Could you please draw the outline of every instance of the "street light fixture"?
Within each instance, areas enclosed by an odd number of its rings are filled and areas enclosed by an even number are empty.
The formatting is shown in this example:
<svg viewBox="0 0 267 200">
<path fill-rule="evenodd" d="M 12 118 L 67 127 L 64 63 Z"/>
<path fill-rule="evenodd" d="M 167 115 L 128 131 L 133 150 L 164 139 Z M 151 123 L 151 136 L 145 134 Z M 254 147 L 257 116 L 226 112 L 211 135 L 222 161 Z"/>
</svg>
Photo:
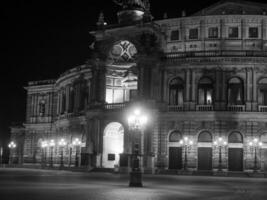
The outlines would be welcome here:
<svg viewBox="0 0 267 200">
<path fill-rule="evenodd" d="M 222 170 L 222 148 L 227 146 L 229 144 L 221 137 L 220 137 L 215 141 L 214 141 L 213 145 L 217 148 L 219 148 L 219 162 L 218 171 L 221 172 Z"/>
<path fill-rule="evenodd" d="M 132 170 L 130 173 L 130 181 L 129 186 L 132 187 L 142 187 L 142 173 L 140 168 L 139 157 L 138 159 L 139 152 L 139 148 L 140 148 L 138 140 L 136 142 L 136 135 L 138 134 L 135 134 L 134 137 L 135 142 L 134 143 L 132 151 Z M 133 132 L 134 133 L 138 133 L 142 134 L 142 131 L 144 128 L 147 122 L 147 116 L 143 114 L 142 114 L 140 109 L 136 109 L 132 114 L 128 116 L 128 120 L 129 130 Z M 141 140 L 143 140 L 143 138 L 141 134 Z"/>
<path fill-rule="evenodd" d="M 8 145 L 8 146 L 10 149 L 10 153 L 11 155 L 10 160 L 10 164 L 13 164 L 13 154 L 14 152 L 13 151 L 17 146 L 15 142 L 13 141 L 11 141 Z"/>
<path fill-rule="evenodd" d="M 184 137 L 181 141 L 180 139 L 180 143 L 179 141 L 180 145 L 184 148 L 184 171 L 187 171 L 187 161 L 188 163 L 187 158 L 187 154 L 189 150 L 193 144 L 193 141 L 188 138 L 189 137 Z"/>
<path fill-rule="evenodd" d="M 79 138 L 75 138 L 72 143 L 73 147 L 74 145 L 76 150 L 75 159 L 75 166 L 78 167 L 79 165 L 78 151 L 80 146 L 81 146 L 81 140 Z"/>
<path fill-rule="evenodd" d="M 254 172 L 257 172 L 258 167 L 257 158 L 257 149 L 260 149 L 262 146 L 263 145 L 261 141 L 260 142 L 258 138 L 255 138 L 251 141 L 249 141 L 249 145 L 251 149 L 252 153 L 254 149 L 254 166 L 253 168 Z"/>
<path fill-rule="evenodd" d="M 44 168 L 46 165 L 46 149 L 48 146 L 48 142 L 47 141 L 43 141 L 41 142 L 42 154 L 42 164 Z"/>
<path fill-rule="evenodd" d="M 61 138 L 59 142 L 58 141 L 58 145 L 59 145 L 61 150 L 61 154 L 60 167 L 63 168 L 64 166 L 63 155 L 64 151 L 63 151 L 65 146 L 68 144 L 66 143 L 65 139 Z"/>
<path fill-rule="evenodd" d="M 50 141 L 48 144 L 50 148 L 50 167 L 53 167 L 53 147 L 55 146 L 55 142 L 53 139 L 51 140 Z"/>
</svg>

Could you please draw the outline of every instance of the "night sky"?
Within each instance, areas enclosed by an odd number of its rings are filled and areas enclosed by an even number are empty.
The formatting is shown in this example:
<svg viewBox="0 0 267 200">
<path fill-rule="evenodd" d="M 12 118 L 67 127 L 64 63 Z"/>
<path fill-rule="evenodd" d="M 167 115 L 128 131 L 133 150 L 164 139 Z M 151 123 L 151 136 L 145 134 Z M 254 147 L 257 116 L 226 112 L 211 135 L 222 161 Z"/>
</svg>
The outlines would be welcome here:
<svg viewBox="0 0 267 200">
<path fill-rule="evenodd" d="M 1 47 L 2 53 L 0 79 L 1 94 L 0 99 L 0 144 L 5 140 L 5 147 L 10 134 L 9 127 L 12 123 L 23 123 L 25 119 L 26 96 L 26 92 L 23 87 L 26 86 L 28 81 L 49 79 L 57 78 L 59 74 L 68 69 L 72 68 L 85 62 L 90 52 L 88 47 L 91 38 L 87 32 L 95 29 L 95 25 L 100 11 L 104 12 L 106 23 L 112 24 L 117 22 L 116 13 L 120 7 L 113 3 L 112 0 L 89 0 L 63 1 L 57 0 L 51 1 L 37 0 L 11 0 L 1 4 L 1 28 L 2 36 Z M 161 19 L 164 12 L 168 12 L 168 17 L 177 17 L 181 16 L 181 11 L 186 10 L 187 14 L 193 13 L 216 2 L 215 0 L 204 0 L 200 1 L 186 0 L 151 0 L 151 5 L 152 15 L 157 19 Z M 264 2 L 264 0 L 257 0 L 257 2 Z"/>
</svg>

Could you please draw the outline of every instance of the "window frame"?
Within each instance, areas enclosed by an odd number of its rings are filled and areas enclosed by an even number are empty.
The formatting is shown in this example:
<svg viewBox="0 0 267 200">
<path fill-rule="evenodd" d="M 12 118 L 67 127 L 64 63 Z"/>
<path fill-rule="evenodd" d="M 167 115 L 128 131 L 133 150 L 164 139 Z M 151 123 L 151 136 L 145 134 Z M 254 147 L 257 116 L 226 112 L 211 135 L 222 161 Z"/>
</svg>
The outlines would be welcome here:
<svg viewBox="0 0 267 200">
<path fill-rule="evenodd" d="M 231 39 L 238 39 L 239 37 L 239 31 L 240 33 L 239 28 L 238 26 L 229 26 L 228 29 L 228 38 Z M 232 36 L 229 34 L 233 34 L 234 33 L 230 33 L 230 29 L 234 29 L 235 27 L 237 31 L 237 36 Z"/>
<path fill-rule="evenodd" d="M 189 40 L 198 40 L 199 38 L 199 28 L 189 28 L 188 37 Z M 197 34 L 196 38 L 192 37 L 192 35 L 191 31 L 193 31 L 196 30 L 197 32 Z"/>
</svg>

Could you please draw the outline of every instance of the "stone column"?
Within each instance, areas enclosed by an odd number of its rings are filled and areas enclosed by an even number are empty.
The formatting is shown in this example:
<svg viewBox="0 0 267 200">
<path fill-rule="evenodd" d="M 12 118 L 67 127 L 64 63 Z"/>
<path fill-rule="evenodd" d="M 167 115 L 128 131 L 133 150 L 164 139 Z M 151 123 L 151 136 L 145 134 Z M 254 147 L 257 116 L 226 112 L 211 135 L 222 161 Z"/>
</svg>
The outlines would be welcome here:
<svg viewBox="0 0 267 200">
<path fill-rule="evenodd" d="M 195 75 L 195 71 L 194 69 L 190 69 L 191 73 L 192 80 L 191 81 L 191 110 L 195 110 L 196 100 L 196 90 Z"/>
</svg>

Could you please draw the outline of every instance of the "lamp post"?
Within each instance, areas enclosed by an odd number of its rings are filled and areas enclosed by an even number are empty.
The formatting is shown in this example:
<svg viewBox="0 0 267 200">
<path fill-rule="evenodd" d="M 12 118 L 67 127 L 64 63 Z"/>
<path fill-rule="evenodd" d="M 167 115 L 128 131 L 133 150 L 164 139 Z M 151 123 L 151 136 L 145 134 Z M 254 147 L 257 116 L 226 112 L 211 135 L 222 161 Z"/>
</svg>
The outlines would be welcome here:
<svg viewBox="0 0 267 200">
<path fill-rule="evenodd" d="M 181 144 L 184 149 L 184 171 L 187 171 L 187 161 L 188 163 L 187 159 L 187 155 L 188 151 L 191 147 L 193 145 L 193 141 L 188 138 L 189 137 L 184 137 L 179 143 Z"/>
<path fill-rule="evenodd" d="M 55 146 L 55 142 L 52 138 L 52 140 L 50 140 L 49 144 L 48 144 L 50 148 L 50 167 L 53 167 L 53 147 Z"/>
<path fill-rule="evenodd" d="M 252 153 L 254 149 L 254 166 L 253 168 L 254 172 L 257 172 L 258 168 L 257 157 L 257 149 L 260 149 L 262 146 L 262 142 L 260 142 L 258 138 L 255 138 L 251 141 L 249 141 L 249 145 L 251 149 Z"/>
<path fill-rule="evenodd" d="M 11 153 L 10 160 L 10 164 L 13 164 L 13 154 L 14 152 L 13 151 L 16 147 L 17 146 L 15 142 L 13 141 L 11 141 L 8 145 L 8 146 L 10 149 L 10 155 Z"/>
<path fill-rule="evenodd" d="M 44 168 L 46 165 L 46 149 L 48 146 L 48 142 L 47 141 L 43 141 L 41 142 L 42 154 L 42 164 Z"/>
<path fill-rule="evenodd" d="M 221 137 L 220 137 L 215 141 L 213 142 L 215 143 L 213 143 L 216 148 L 219 148 L 219 160 L 218 171 L 221 172 L 222 170 L 222 148 L 227 146 L 227 142 Z"/>
<path fill-rule="evenodd" d="M 79 167 L 79 161 L 78 152 L 80 145 L 81 147 L 81 142 L 79 138 L 75 138 L 72 143 L 73 147 L 74 145 L 76 150 L 74 151 L 76 151 L 75 158 L 75 166 L 78 167 Z"/>
<path fill-rule="evenodd" d="M 133 146 L 132 153 L 132 170 L 130 173 L 130 179 L 129 186 L 132 187 L 142 187 L 142 173 L 140 168 L 140 164 L 138 156 L 139 154 L 139 149 L 142 149 L 141 144 L 139 147 L 139 142 L 137 141 L 135 141 Z M 136 109 L 133 113 L 128 116 L 128 120 L 129 130 L 133 132 L 134 133 L 138 133 L 142 134 L 142 130 L 143 130 L 147 122 L 147 116 L 141 113 L 140 109 Z M 133 138 L 135 139 L 136 138 L 135 134 Z M 141 140 L 143 139 L 141 134 Z"/>
<path fill-rule="evenodd" d="M 65 147 L 67 143 L 66 143 L 65 139 L 61 138 L 59 142 L 58 143 L 59 147 L 60 145 L 61 155 L 60 164 L 60 168 L 63 168 L 64 166 L 63 153 L 64 155 L 64 147 Z"/>
<path fill-rule="evenodd" d="M 3 151 L 3 147 L 1 145 L 0 150 L 0 168 L 2 165 L 2 161 Z"/>
</svg>

